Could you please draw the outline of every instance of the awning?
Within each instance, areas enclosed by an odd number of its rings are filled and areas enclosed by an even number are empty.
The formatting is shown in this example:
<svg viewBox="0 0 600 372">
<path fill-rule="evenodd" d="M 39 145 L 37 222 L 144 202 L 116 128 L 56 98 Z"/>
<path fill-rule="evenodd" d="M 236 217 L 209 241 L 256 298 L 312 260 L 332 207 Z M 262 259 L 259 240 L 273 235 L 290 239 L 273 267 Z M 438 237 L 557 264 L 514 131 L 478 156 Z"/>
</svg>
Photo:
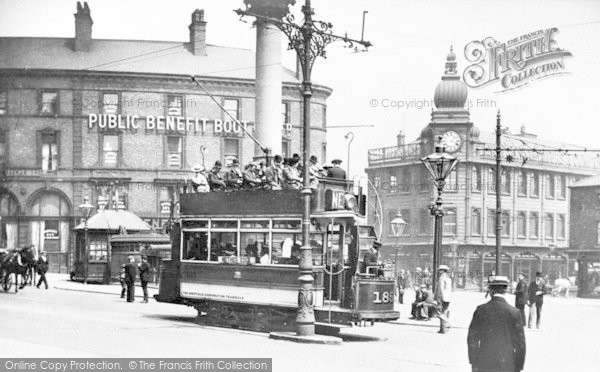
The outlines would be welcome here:
<svg viewBox="0 0 600 372">
<path fill-rule="evenodd" d="M 101 210 L 87 220 L 87 226 L 88 230 L 102 230 L 119 231 L 120 227 L 124 228 L 128 231 L 148 231 L 152 230 L 150 225 L 149 225 L 136 215 L 131 212 L 123 210 Z M 82 230 L 86 227 L 84 223 L 81 223 L 75 227 L 75 230 Z"/>
</svg>

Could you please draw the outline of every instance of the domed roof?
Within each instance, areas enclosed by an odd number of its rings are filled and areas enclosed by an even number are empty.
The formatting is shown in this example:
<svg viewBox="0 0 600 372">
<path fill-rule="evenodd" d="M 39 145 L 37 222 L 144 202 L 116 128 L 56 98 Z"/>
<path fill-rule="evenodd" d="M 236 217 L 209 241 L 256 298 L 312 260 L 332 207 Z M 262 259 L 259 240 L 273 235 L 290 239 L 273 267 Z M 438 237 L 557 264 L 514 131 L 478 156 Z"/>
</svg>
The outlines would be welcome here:
<svg viewBox="0 0 600 372">
<path fill-rule="evenodd" d="M 468 91 L 466 86 L 457 73 L 456 55 L 451 48 L 447 58 L 445 69 L 445 73 L 442 77 L 442 80 L 435 89 L 434 102 L 438 109 L 447 108 L 463 108 L 466 102 Z"/>
</svg>

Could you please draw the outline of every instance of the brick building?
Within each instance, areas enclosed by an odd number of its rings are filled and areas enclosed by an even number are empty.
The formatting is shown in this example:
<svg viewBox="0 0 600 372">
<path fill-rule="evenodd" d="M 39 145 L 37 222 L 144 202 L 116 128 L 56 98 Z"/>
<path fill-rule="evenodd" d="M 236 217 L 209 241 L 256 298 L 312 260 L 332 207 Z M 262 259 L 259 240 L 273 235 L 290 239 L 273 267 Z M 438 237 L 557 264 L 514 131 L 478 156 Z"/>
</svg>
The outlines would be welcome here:
<svg viewBox="0 0 600 372">
<path fill-rule="evenodd" d="M 433 244 L 433 220 L 428 208 L 436 194 L 429 174 L 419 159 L 434 152 L 434 146 L 439 140 L 446 150 L 459 158 L 459 165 L 448 177 L 443 196 L 444 206 L 442 262 L 453 268 L 458 285 L 477 286 L 495 268 L 495 227 L 496 211 L 495 152 L 478 150 L 484 148 L 495 148 L 495 133 L 480 130 L 470 121 L 469 112 L 465 107 L 468 91 L 458 74 L 455 54 L 451 51 L 447 58 L 445 72 L 435 91 L 434 102 L 436 107 L 431 114 L 431 119 L 415 142 L 407 143 L 401 132 L 395 146 L 369 150 L 367 172 L 380 197 L 383 211 L 373 208 L 369 221 L 381 227 L 385 255 L 391 259 L 399 255 L 398 268 L 413 270 L 418 267 L 431 269 Z M 502 245 L 501 272 L 511 278 L 516 278 L 516 273 L 522 271 L 532 277 L 538 269 L 554 279 L 560 274 L 570 274 L 575 265 L 569 262 L 566 251 L 569 246 L 569 186 L 577 179 L 600 173 L 600 158 L 554 152 L 534 153 L 528 149 L 541 149 L 580 148 L 573 145 L 542 140 L 522 127 L 520 133 L 512 134 L 506 129 L 502 135 L 502 146 L 515 149 L 505 154 L 511 161 L 503 160 L 501 192 L 502 196 Z M 408 224 L 398 241 L 401 247 L 396 254 L 396 241 L 389 223 L 399 211 Z M 375 205 L 374 195 L 370 195 L 371 205 Z"/>
<path fill-rule="evenodd" d="M 577 275 L 578 295 L 582 297 L 600 297 L 600 176 L 595 176 L 580 181 L 571 185 L 570 238 L 568 254 L 570 259 L 577 263 Z"/>
<path fill-rule="evenodd" d="M 130 210 L 159 230 L 168 217 L 173 188 L 192 177 L 190 170 L 195 164 L 205 164 L 209 169 L 217 159 L 225 165 L 237 158 L 243 165 L 261 153 L 250 137 L 206 94 L 189 77 L 193 75 L 227 111 L 251 133 L 256 133 L 261 125 L 269 129 L 266 134 L 281 142 L 268 146 L 284 156 L 302 152 L 301 120 L 302 108 L 301 82 L 295 72 L 279 67 L 276 75 L 281 75 L 280 98 L 275 106 L 280 122 L 261 122 L 255 114 L 258 65 L 254 51 L 206 44 L 207 23 L 201 10 L 192 13 L 189 42 L 92 39 L 92 19 L 89 7 L 78 3 L 75 18 L 76 38 L 0 37 L 0 248 L 32 244 L 49 252 L 52 271 L 68 271 L 74 244 L 72 229 L 82 218 L 78 207 L 87 195 L 97 210 L 116 207 Z M 311 153 L 325 161 L 326 141 L 326 101 L 332 89 L 315 84 L 311 109 Z M 276 42 L 270 44 L 281 52 L 281 44 Z M 278 65 L 276 60 L 269 68 Z"/>
</svg>

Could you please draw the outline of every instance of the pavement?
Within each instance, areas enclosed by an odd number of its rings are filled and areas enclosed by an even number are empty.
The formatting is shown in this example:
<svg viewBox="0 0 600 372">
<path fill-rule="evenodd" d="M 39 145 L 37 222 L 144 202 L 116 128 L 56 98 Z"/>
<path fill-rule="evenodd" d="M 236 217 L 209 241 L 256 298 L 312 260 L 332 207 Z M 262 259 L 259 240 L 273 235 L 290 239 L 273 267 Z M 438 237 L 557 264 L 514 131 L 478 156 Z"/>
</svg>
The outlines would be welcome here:
<svg viewBox="0 0 600 372">
<path fill-rule="evenodd" d="M 50 287 L 60 290 L 85 292 L 120 296 L 121 292 L 121 286 L 119 282 L 112 282 L 109 284 L 84 283 L 75 281 L 71 281 L 67 274 L 47 273 L 46 276 Z M 153 283 L 148 285 L 148 294 L 151 299 L 156 294 L 158 294 L 158 286 Z M 143 298 L 143 294 L 140 282 L 136 282 L 135 298 Z"/>
</svg>

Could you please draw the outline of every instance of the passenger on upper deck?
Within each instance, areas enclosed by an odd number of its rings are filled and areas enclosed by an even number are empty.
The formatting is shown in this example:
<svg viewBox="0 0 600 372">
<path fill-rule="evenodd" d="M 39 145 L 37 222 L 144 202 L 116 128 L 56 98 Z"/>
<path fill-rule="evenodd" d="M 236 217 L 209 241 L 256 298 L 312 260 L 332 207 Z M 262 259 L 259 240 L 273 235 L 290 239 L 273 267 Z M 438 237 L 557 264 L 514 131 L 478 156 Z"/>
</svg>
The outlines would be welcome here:
<svg viewBox="0 0 600 372">
<path fill-rule="evenodd" d="M 243 177 L 242 173 L 239 168 L 239 161 L 234 158 L 229 166 L 230 169 L 228 171 L 225 178 L 225 182 L 228 188 L 235 190 L 241 188 L 243 183 Z"/>
<path fill-rule="evenodd" d="M 312 155 L 310 158 L 309 176 L 310 180 L 310 188 L 313 189 L 317 189 L 318 184 L 320 176 L 321 177 L 325 177 L 326 175 L 323 170 L 317 163 L 318 160 L 316 156 Z"/>
<path fill-rule="evenodd" d="M 204 166 L 198 165 L 194 167 L 193 166 L 192 170 L 195 174 L 195 175 L 192 181 L 193 187 L 195 192 L 203 193 L 205 192 L 209 192 L 210 190 L 207 178 L 206 178 Z"/>
<path fill-rule="evenodd" d="M 328 178 L 341 179 L 345 180 L 346 178 L 346 171 L 339 167 L 342 162 L 342 160 L 338 159 L 333 159 L 332 162 L 333 166 L 327 170 L 327 176 Z"/>
<path fill-rule="evenodd" d="M 300 177 L 300 173 L 298 169 L 298 160 L 292 158 L 288 160 L 288 165 L 284 168 L 283 172 L 285 183 L 285 188 L 299 190 L 302 186 L 302 178 Z"/>
<path fill-rule="evenodd" d="M 208 180 L 211 191 L 220 191 L 226 189 L 226 185 L 223 179 L 221 172 L 222 165 L 221 161 L 217 160 L 208 175 Z"/>
<path fill-rule="evenodd" d="M 292 156 L 292 159 L 296 160 L 298 164 L 298 170 L 300 174 L 302 174 L 304 169 L 303 168 L 303 163 L 301 157 L 296 153 L 295 152 Z"/>
<path fill-rule="evenodd" d="M 265 169 L 265 175 L 266 181 L 271 190 L 281 190 L 283 185 L 283 172 L 282 157 L 279 155 L 275 155 L 271 166 Z"/>
<path fill-rule="evenodd" d="M 247 164 L 243 173 L 243 185 L 245 189 L 253 189 L 259 187 L 262 183 L 260 179 L 257 174 L 257 163 L 252 162 Z"/>
</svg>

